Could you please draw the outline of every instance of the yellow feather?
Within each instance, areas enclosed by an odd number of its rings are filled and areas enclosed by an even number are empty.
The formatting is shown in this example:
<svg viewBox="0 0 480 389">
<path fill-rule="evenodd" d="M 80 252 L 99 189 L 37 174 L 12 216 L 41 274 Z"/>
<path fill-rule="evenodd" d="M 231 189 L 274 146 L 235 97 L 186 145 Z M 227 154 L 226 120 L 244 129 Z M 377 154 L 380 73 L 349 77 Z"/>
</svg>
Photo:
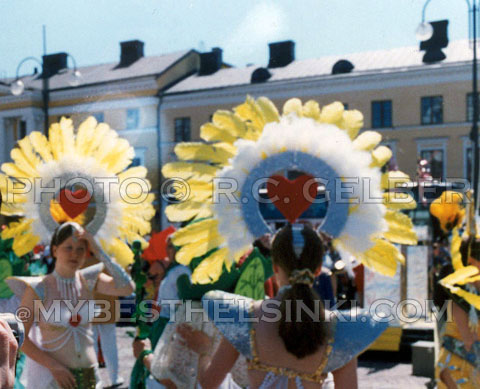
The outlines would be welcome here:
<svg viewBox="0 0 480 389">
<path fill-rule="evenodd" d="M 175 153 L 180 160 L 204 161 L 208 162 L 222 164 L 226 164 L 230 158 L 232 158 L 235 154 L 235 148 L 228 149 L 224 146 L 211 145 L 199 142 L 184 142 L 176 145 L 174 149 Z"/>
<path fill-rule="evenodd" d="M 36 153 L 38 153 L 44 162 L 49 162 L 53 160 L 52 150 L 50 144 L 45 135 L 39 132 L 35 131 L 29 134 L 29 138 L 32 145 Z"/>
<path fill-rule="evenodd" d="M 84 149 L 85 155 L 94 155 L 98 148 L 103 146 L 105 139 L 108 143 L 108 135 L 110 132 L 110 127 L 105 123 L 99 123 L 96 127 L 94 131 L 94 135 L 91 139 L 90 144 L 85 144 Z"/>
<path fill-rule="evenodd" d="M 122 267 L 125 268 L 134 261 L 134 257 L 133 253 L 130 249 L 127 244 L 119 239 L 115 238 L 110 244 L 106 244 L 106 241 L 101 240 L 102 247 L 106 250 L 108 254 L 115 258 L 116 262 Z"/>
<path fill-rule="evenodd" d="M 211 214 L 211 209 L 209 205 L 204 203 L 200 203 L 191 201 L 186 201 L 181 203 L 168 205 L 165 209 L 165 213 L 168 219 L 172 222 L 179 222 L 188 221 L 196 217 L 198 214 L 202 213 L 202 216 L 205 212 Z"/>
<path fill-rule="evenodd" d="M 122 218 L 122 224 L 124 224 L 130 231 L 135 232 L 136 232 L 141 235 L 145 235 L 149 233 L 151 230 L 151 225 L 149 221 L 144 219 L 144 218 L 134 215 L 124 215 Z"/>
<path fill-rule="evenodd" d="M 102 161 L 102 164 L 105 165 L 105 161 L 107 160 L 109 155 L 113 150 L 114 153 L 114 148 L 116 144 L 118 137 L 118 133 L 110 129 L 104 136 L 101 143 L 96 149 L 93 154 L 94 158 L 98 161 Z"/>
<path fill-rule="evenodd" d="M 449 191 L 444 191 L 441 196 L 434 200 L 430 206 L 430 213 L 437 218 L 443 231 L 448 232 L 453 228 L 461 225 L 465 217 L 465 207 L 463 194 L 459 192 Z"/>
<path fill-rule="evenodd" d="M 385 206 L 389 209 L 394 210 L 411 209 L 415 209 L 417 205 L 415 199 L 410 195 L 405 193 L 395 192 L 388 192 L 383 194 L 383 198 Z"/>
<path fill-rule="evenodd" d="M 303 113 L 303 109 L 301 100 L 297 98 L 292 98 L 288 100 L 284 103 L 283 110 L 283 115 L 288 115 L 292 113 L 296 113 L 298 117 L 301 117 Z"/>
<path fill-rule="evenodd" d="M 320 118 L 321 110 L 319 105 L 317 101 L 312 100 L 308 100 L 304 105 L 302 111 L 302 115 L 305 117 L 311 118 L 315 120 L 319 120 Z"/>
<path fill-rule="evenodd" d="M 95 136 L 95 129 L 97 125 L 96 119 L 92 116 L 90 116 L 80 124 L 77 133 L 75 146 L 78 154 L 84 156 L 89 156 L 89 147 L 92 141 Z"/>
<path fill-rule="evenodd" d="M 417 244 L 417 237 L 415 232 L 413 229 L 413 224 L 410 218 L 406 215 L 402 213 L 393 211 L 387 211 L 385 218 L 387 222 L 389 227 L 388 231 L 384 233 L 384 237 L 390 241 L 394 243 L 410 245 L 414 245 Z"/>
<path fill-rule="evenodd" d="M 460 249 L 462 238 L 459 233 L 458 228 L 454 228 L 452 232 L 451 249 L 450 247 L 453 269 L 458 270 L 464 267 L 461 256 Z"/>
<path fill-rule="evenodd" d="M 227 130 L 232 136 L 244 138 L 246 131 L 246 125 L 238 115 L 224 110 L 219 110 L 214 113 L 212 120 L 213 124 L 217 127 Z"/>
<path fill-rule="evenodd" d="M 30 226 L 33 221 L 33 219 L 23 219 L 19 222 L 13 222 L 8 225 L 1 233 L 1 238 L 4 240 L 8 239 L 13 238 L 16 236 L 19 236 L 30 229 Z"/>
<path fill-rule="evenodd" d="M 259 97 L 256 101 L 256 104 L 259 108 L 262 114 L 263 118 L 266 123 L 274 122 L 278 122 L 280 120 L 280 116 L 278 111 L 276 107 L 271 100 L 267 98 L 262 96 L 263 97 Z"/>
<path fill-rule="evenodd" d="M 61 129 L 59 123 L 54 123 L 50 126 L 49 131 L 49 140 L 53 157 L 55 160 L 59 160 L 63 155 L 63 143 Z"/>
<path fill-rule="evenodd" d="M 85 215 L 81 214 L 73 218 L 66 214 L 60 204 L 52 199 L 50 203 L 50 213 L 52 217 L 56 222 L 60 224 L 66 222 L 72 221 L 77 223 L 81 225 L 84 225 L 85 221 Z"/>
<path fill-rule="evenodd" d="M 41 160 L 40 159 L 35 153 L 29 137 L 25 137 L 17 142 L 23 154 L 25 160 L 31 168 L 35 171 L 37 171 L 37 167 L 41 164 Z"/>
<path fill-rule="evenodd" d="M 171 237 L 173 244 L 177 246 L 182 246 L 193 243 L 213 237 L 219 235 L 218 228 L 218 220 L 212 219 L 208 219 L 193 223 L 175 232 Z"/>
<path fill-rule="evenodd" d="M 328 105 L 324 106 L 321 112 L 320 119 L 321 122 L 328 123 L 336 125 L 340 125 L 342 122 L 344 110 L 344 105 L 340 102 L 335 102 Z"/>
<path fill-rule="evenodd" d="M 247 96 L 246 100 L 243 104 L 239 105 L 234 108 L 234 112 L 241 118 L 245 121 L 249 121 L 256 130 L 261 131 L 265 124 L 265 120 L 263 116 L 262 111 L 259 105 L 255 103 L 255 102 L 251 96 Z"/>
<path fill-rule="evenodd" d="M 24 207 L 18 204 L 2 202 L 0 210 L 0 213 L 6 216 L 24 216 Z"/>
<path fill-rule="evenodd" d="M 117 139 L 116 143 L 113 149 L 110 153 L 106 155 L 102 161 L 110 172 L 115 173 L 115 174 L 121 172 L 131 164 L 132 160 L 135 156 L 134 148 L 130 146 L 129 142 L 125 139 Z"/>
<path fill-rule="evenodd" d="M 132 167 L 118 174 L 119 180 L 119 182 L 122 182 L 127 179 L 132 178 L 145 178 L 147 174 L 147 169 L 143 166 L 135 166 L 137 167 Z"/>
<path fill-rule="evenodd" d="M 361 134 L 353 141 L 353 145 L 354 149 L 358 150 L 369 151 L 373 150 L 382 140 L 382 136 L 378 132 L 372 131 L 366 131 Z"/>
<path fill-rule="evenodd" d="M 373 247 L 361 255 L 362 262 L 367 266 L 372 268 L 381 274 L 392 277 L 396 274 L 397 262 L 404 263 L 404 257 L 396 247 L 384 240 L 380 239 L 376 239 Z"/>
<path fill-rule="evenodd" d="M 209 200 L 213 195 L 213 182 L 205 182 L 193 180 L 188 180 L 187 183 L 190 193 L 188 199 L 199 202 Z M 179 194 L 183 195 L 183 191 Z M 179 200 L 184 200 L 183 198 Z"/>
<path fill-rule="evenodd" d="M 350 138 L 350 139 L 354 140 L 360 130 L 363 126 L 363 115 L 360 111 L 356 110 L 348 110 L 343 112 L 342 117 L 338 126 L 346 131 Z"/>
<path fill-rule="evenodd" d="M 202 125 L 200 129 L 200 137 L 206 141 L 217 141 L 229 143 L 233 144 L 236 140 L 236 136 L 232 135 L 227 131 L 223 129 L 218 127 L 211 123 L 207 123 Z"/>
<path fill-rule="evenodd" d="M 10 162 L 8 163 L 3 163 L 1 166 L 1 170 L 9 176 L 14 177 L 19 179 L 23 178 L 30 179 L 34 177 L 36 177 L 36 175 L 32 175 L 25 171 L 15 164 Z"/>
<path fill-rule="evenodd" d="M 188 265 L 193 258 L 202 256 L 213 249 L 217 247 L 224 242 L 224 238 L 220 235 L 215 236 L 210 236 L 205 239 L 189 244 L 182 246 L 180 250 L 177 252 L 175 257 L 176 261 L 184 265 Z"/>
<path fill-rule="evenodd" d="M 460 282 L 465 279 L 474 276 L 476 276 L 479 272 L 478 268 L 474 266 L 467 266 L 459 269 L 454 272 L 441 280 L 440 279 L 440 284 L 448 288 L 449 288 Z"/>
<path fill-rule="evenodd" d="M 23 153 L 20 149 L 15 147 L 11 150 L 10 155 L 15 164 L 17 168 L 28 174 L 27 178 L 28 177 L 38 177 L 38 172 L 35 168 L 31 166 Z"/>
<path fill-rule="evenodd" d="M 204 164 L 200 163 L 178 162 L 172 162 L 165 164 L 162 168 L 162 174 L 167 178 L 177 178 L 186 179 L 195 178 L 196 180 L 208 182 L 212 180 L 218 169 L 217 167 Z"/>
<path fill-rule="evenodd" d="M 203 260 L 195 269 L 192 275 L 192 279 L 193 283 L 206 284 L 217 281 L 221 274 L 223 269 L 223 264 L 228 253 L 228 250 L 225 248 L 221 248 L 213 253 L 208 257 Z"/>
<path fill-rule="evenodd" d="M 466 291 L 460 288 L 453 288 L 451 291 L 464 299 L 470 304 L 474 306 L 477 310 L 480 310 L 480 297 L 475 294 Z"/>
<path fill-rule="evenodd" d="M 15 235 L 13 243 L 12 248 L 16 255 L 20 257 L 27 254 L 33 250 L 35 246 L 39 243 L 41 237 L 28 233 L 20 235 Z"/>
<path fill-rule="evenodd" d="M 63 146 L 62 150 L 64 155 L 73 155 L 75 151 L 75 142 L 73 122 L 71 119 L 67 119 L 62 117 L 59 124 L 61 129 L 61 134 Z"/>
<path fill-rule="evenodd" d="M 375 168 L 376 167 L 380 168 L 384 166 L 391 158 L 392 156 L 392 152 L 389 147 L 383 146 L 379 146 L 379 147 L 372 151 L 371 156 L 372 154 L 372 162 L 370 166 L 371 167 Z"/>
<path fill-rule="evenodd" d="M 402 184 L 410 182 L 410 177 L 406 174 L 400 171 L 390 171 L 383 174 L 382 173 L 381 182 L 381 188 L 385 190 L 395 189 L 396 188 L 401 187 Z"/>
</svg>

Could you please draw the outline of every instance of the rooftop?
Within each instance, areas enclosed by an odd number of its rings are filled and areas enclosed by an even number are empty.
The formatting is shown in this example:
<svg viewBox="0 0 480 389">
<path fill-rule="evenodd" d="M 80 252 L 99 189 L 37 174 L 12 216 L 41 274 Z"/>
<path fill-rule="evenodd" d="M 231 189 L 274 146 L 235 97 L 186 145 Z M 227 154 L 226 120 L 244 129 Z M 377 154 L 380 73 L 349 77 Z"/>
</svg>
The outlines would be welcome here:
<svg viewBox="0 0 480 389">
<path fill-rule="evenodd" d="M 129 66 L 125 67 L 117 68 L 119 62 L 81 67 L 77 67 L 81 74 L 81 82 L 80 86 L 119 81 L 147 76 L 160 75 L 170 67 L 194 50 L 186 50 L 158 56 L 142 57 Z M 49 80 L 49 88 L 54 89 L 71 88 L 69 81 L 72 75 L 73 69 L 69 68 L 56 75 L 52 76 Z M 42 89 L 42 81 L 37 74 L 20 78 L 28 88 Z M 7 83 L 14 81 L 13 79 L 0 80 L 0 85 L 2 82 Z M 2 90 L 0 88 L 0 95 Z"/>
<path fill-rule="evenodd" d="M 363 52 L 343 55 L 327 56 L 315 59 L 297 60 L 284 67 L 267 69 L 272 75 L 266 83 L 296 79 L 306 79 L 332 75 L 332 66 L 339 60 L 348 60 L 355 66 L 350 74 L 355 75 L 383 72 L 395 72 L 411 70 L 415 68 L 436 67 L 469 62 L 473 59 L 468 39 L 449 43 L 448 47 L 442 50 L 447 58 L 439 63 L 425 65 L 422 61 L 424 52 L 419 50 L 419 46 L 398 48 L 387 50 Z M 262 66 L 251 65 L 243 68 L 234 68 L 222 69 L 211 75 L 205 76 L 193 75 L 181 81 L 168 89 L 167 94 L 172 94 L 245 85 L 251 84 L 251 73 Z"/>
</svg>

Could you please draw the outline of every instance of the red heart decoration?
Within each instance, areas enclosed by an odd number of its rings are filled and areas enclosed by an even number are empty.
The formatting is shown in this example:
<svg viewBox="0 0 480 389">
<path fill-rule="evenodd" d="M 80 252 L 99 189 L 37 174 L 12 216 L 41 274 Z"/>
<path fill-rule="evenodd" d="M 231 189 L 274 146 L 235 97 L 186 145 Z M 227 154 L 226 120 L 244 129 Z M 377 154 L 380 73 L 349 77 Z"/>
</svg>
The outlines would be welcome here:
<svg viewBox="0 0 480 389">
<path fill-rule="evenodd" d="M 80 323 L 82 318 L 81 317 L 78 313 L 77 314 L 71 317 L 69 321 L 69 324 L 74 327 L 77 327 Z"/>
<path fill-rule="evenodd" d="M 317 194 L 318 188 L 318 184 L 311 175 L 302 175 L 294 180 L 290 180 L 280 175 L 275 175 L 270 177 L 267 183 L 267 195 L 275 206 L 289 222 L 294 223 L 303 212 L 308 209 L 313 202 Z"/>
<path fill-rule="evenodd" d="M 67 189 L 62 189 L 59 194 L 59 202 L 62 208 L 69 217 L 74 218 L 83 213 L 87 209 L 91 199 L 91 194 L 85 189 L 80 189 L 73 192 Z"/>
</svg>

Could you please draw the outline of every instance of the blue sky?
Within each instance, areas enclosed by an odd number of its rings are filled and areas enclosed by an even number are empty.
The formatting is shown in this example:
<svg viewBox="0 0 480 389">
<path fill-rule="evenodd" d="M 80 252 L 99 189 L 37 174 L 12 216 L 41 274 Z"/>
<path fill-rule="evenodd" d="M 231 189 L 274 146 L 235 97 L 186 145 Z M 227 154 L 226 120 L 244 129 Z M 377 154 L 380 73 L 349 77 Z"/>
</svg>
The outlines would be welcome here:
<svg viewBox="0 0 480 389">
<path fill-rule="evenodd" d="M 117 61 L 119 57 L 119 41 L 138 39 L 145 41 L 145 55 L 156 55 L 186 49 L 208 50 L 212 47 L 221 47 L 224 51 L 224 60 L 236 66 L 243 66 L 249 63 L 264 65 L 268 62 L 268 42 L 290 39 L 296 41 L 296 59 L 312 58 L 333 54 L 340 54 L 405 46 L 418 45 L 414 32 L 421 19 L 423 0 L 62 0 L 0 0 L 0 77 L 14 76 L 17 64 L 26 56 L 40 57 L 43 53 L 42 38 L 42 25 L 47 25 L 47 49 L 49 53 L 66 51 L 73 55 L 79 66 Z M 467 6 L 465 0 L 432 0 L 427 10 L 427 20 L 449 19 L 449 40 L 468 38 L 467 19 Z M 21 73 L 26 73 L 34 66 L 26 64 Z"/>
</svg>

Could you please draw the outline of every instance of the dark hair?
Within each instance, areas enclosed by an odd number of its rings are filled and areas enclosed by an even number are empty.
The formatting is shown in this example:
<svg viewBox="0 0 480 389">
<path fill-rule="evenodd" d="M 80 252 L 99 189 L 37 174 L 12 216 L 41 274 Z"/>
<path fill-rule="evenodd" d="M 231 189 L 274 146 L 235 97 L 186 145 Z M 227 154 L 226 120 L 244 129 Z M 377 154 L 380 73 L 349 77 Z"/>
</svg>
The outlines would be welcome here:
<svg viewBox="0 0 480 389">
<path fill-rule="evenodd" d="M 280 308 L 282 316 L 279 327 L 279 335 L 282 339 L 288 352 L 292 353 L 298 358 L 302 358 L 316 352 L 325 342 L 330 328 L 325 321 L 325 312 L 322 302 L 310 285 L 303 283 L 295 283 L 283 293 Z M 280 230 L 276 235 L 272 244 L 272 260 L 274 264 L 282 268 L 289 278 L 295 270 L 303 270 L 307 269 L 314 274 L 321 264 L 324 252 L 324 246 L 321 238 L 311 227 L 305 226 L 301 232 L 304 240 L 304 246 L 299 258 L 295 254 L 293 244 L 292 226 L 289 224 Z M 320 307 L 319 320 L 313 318 L 299 306 L 300 302 L 311 311 L 315 313 L 315 306 Z M 287 300 L 291 307 L 292 320 L 287 320 Z"/>
<path fill-rule="evenodd" d="M 52 236 L 50 246 L 50 254 L 55 262 L 56 258 L 53 254 L 53 246 L 58 246 L 64 242 L 64 241 L 73 236 L 76 230 L 75 225 L 70 222 L 68 222 L 60 225 L 56 228 Z"/>
<path fill-rule="evenodd" d="M 462 260 L 463 265 L 466 266 L 468 265 L 468 259 L 471 257 L 477 260 L 480 260 L 480 239 L 470 236 L 468 237 L 463 239 L 460 246 L 460 252 Z"/>
</svg>

